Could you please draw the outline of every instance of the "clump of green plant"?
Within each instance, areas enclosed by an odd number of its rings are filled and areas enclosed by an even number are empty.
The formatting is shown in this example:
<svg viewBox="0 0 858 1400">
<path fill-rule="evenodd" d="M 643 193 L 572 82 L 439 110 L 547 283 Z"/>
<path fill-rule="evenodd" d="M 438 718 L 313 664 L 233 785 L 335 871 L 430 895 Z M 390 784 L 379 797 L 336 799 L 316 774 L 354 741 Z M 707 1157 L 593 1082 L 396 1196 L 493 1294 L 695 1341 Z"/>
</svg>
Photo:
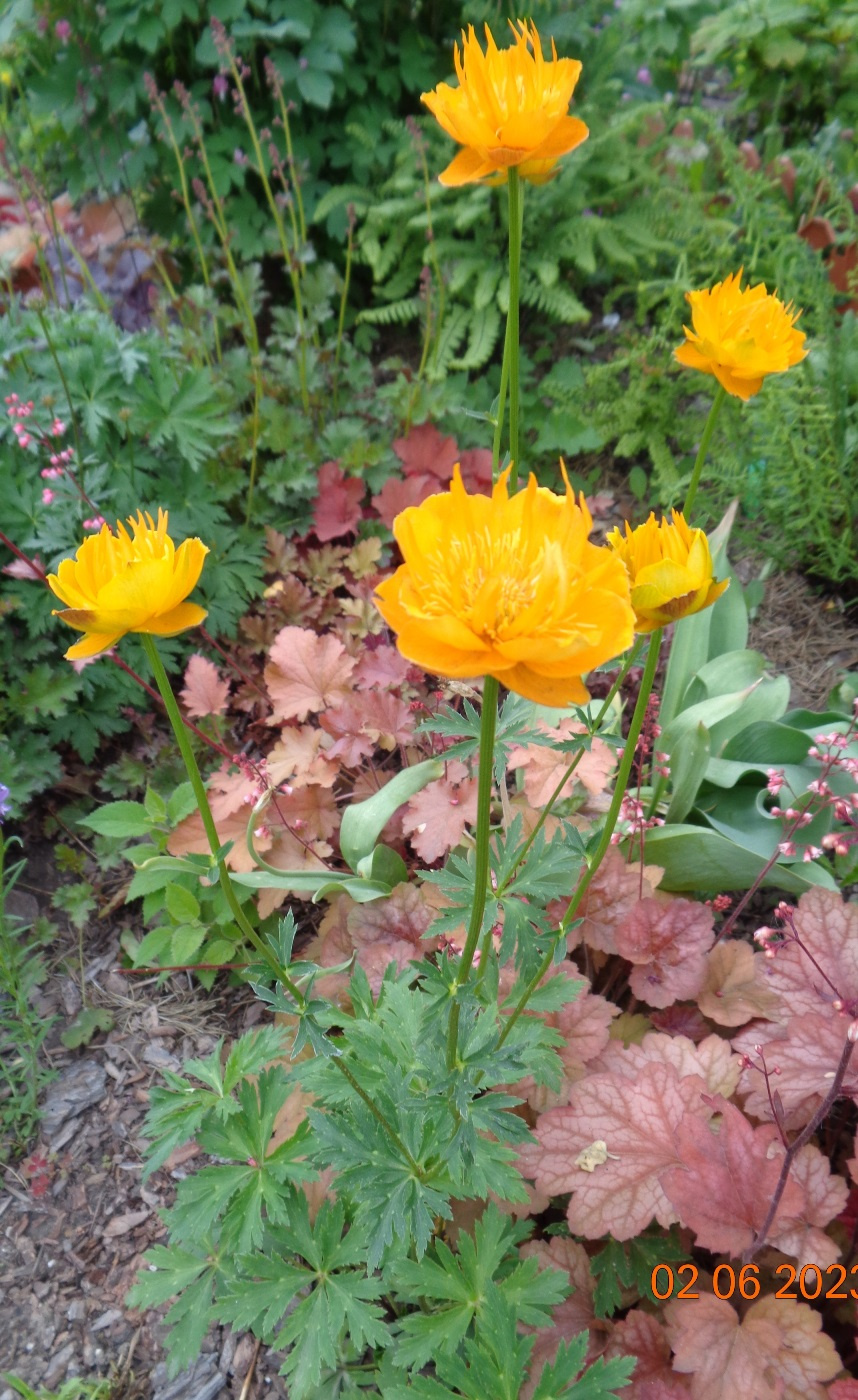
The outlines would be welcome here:
<svg viewBox="0 0 858 1400">
<path fill-rule="evenodd" d="M 39 1121 L 38 1098 L 54 1077 L 40 1052 L 55 1020 L 37 1012 L 32 1003 L 32 995 L 47 977 L 47 971 L 42 950 L 55 932 L 47 920 L 41 919 L 29 926 L 7 908 L 7 900 L 24 867 L 24 859 L 9 864 L 10 850 L 19 838 L 5 836 L 0 826 L 0 1160 L 5 1161 L 25 1148 L 36 1132 Z M 0 783 L 0 822 L 6 813 L 9 793 Z"/>
<path fill-rule="evenodd" d="M 37 1390 L 28 1385 L 24 1380 L 12 1373 L 2 1373 L 2 1379 L 24 1400 L 109 1400 L 114 1390 L 115 1382 L 110 1377 L 92 1380 L 81 1377 L 70 1377 L 54 1392 L 41 1388 Z"/>
<path fill-rule="evenodd" d="M 700 20 L 690 43 L 694 61 L 702 67 L 727 64 L 731 70 L 741 112 L 755 123 L 790 140 L 810 136 L 835 117 L 844 125 L 852 125 L 858 115 L 855 91 L 857 72 L 858 10 L 853 3 L 842 4 L 832 0 L 782 0 L 774 4 L 767 0 L 731 0 L 713 7 L 711 12 Z"/>
</svg>

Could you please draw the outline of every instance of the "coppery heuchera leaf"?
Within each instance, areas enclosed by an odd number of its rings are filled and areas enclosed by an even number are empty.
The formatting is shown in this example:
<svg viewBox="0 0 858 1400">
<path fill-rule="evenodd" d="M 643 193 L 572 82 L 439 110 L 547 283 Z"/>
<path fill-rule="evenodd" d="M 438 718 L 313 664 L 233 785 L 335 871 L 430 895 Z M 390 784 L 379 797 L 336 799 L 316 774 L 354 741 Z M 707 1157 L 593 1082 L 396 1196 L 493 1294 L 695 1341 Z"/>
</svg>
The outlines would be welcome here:
<svg viewBox="0 0 858 1400">
<path fill-rule="evenodd" d="M 661 1186 L 677 1212 L 682 1224 L 694 1232 L 697 1246 L 738 1257 L 758 1235 L 767 1217 L 781 1170 L 781 1160 L 769 1157 L 769 1149 L 778 1136 L 774 1123 L 753 1127 L 739 1110 L 727 1101 L 713 1097 L 710 1104 L 719 1111 L 720 1121 L 709 1123 L 690 1115 L 677 1127 L 677 1142 L 682 1165 L 662 1173 Z M 803 1190 L 795 1181 L 789 1180 L 779 1203 L 776 1223 L 800 1214 L 805 1202 Z"/>
<path fill-rule="evenodd" d="M 700 1010 L 719 1026 L 739 1027 L 758 1017 L 776 1019 L 779 999 L 767 983 L 772 963 L 761 953 L 755 953 L 749 943 L 729 939 L 718 943 L 707 955 L 704 979 L 697 997 Z"/>
<path fill-rule="evenodd" d="M 708 1121 L 712 1114 L 703 1080 L 693 1074 L 682 1079 L 672 1065 L 646 1063 L 633 1080 L 617 1074 L 591 1074 L 575 1086 L 571 1104 L 550 1110 L 539 1118 L 535 1130 L 537 1142 L 521 1150 L 521 1170 L 534 1181 L 538 1189 L 550 1195 L 572 1193 L 567 1211 L 571 1232 L 593 1239 L 608 1234 L 621 1241 L 639 1235 L 653 1219 L 667 1227 L 679 1218 L 660 1183 L 663 1172 L 681 1163 L 677 1129 L 688 1113 Z M 583 1155 L 598 1141 L 605 1145 L 598 1165 Z"/>
<path fill-rule="evenodd" d="M 286 627 L 279 632 L 270 650 L 268 663 L 265 668 L 265 680 L 272 703 L 272 713 L 269 724 L 277 724 L 293 718 L 303 720 L 309 714 L 340 704 L 352 693 L 350 678 L 356 663 L 337 638 L 329 634 L 321 636 L 306 628 Z"/>
<path fill-rule="evenodd" d="M 793 941 L 780 945 L 773 959 L 767 961 L 766 986 L 778 999 L 778 1019 L 784 1020 L 804 1012 L 822 1012 L 837 1000 L 848 1001 L 858 999 L 858 903 L 844 901 L 838 892 L 815 887 L 800 897 L 793 920 L 803 943 L 819 967 L 815 967 L 805 951 Z"/>
<path fill-rule="evenodd" d="M 706 955 L 714 940 L 712 911 L 707 906 L 682 898 L 671 898 L 663 895 L 639 900 L 616 929 L 615 938 L 616 951 L 635 965 L 629 981 L 632 991 L 641 1000 L 654 1007 L 665 1007 L 679 1000 L 692 1000 L 702 987 L 706 964 Z"/>
<path fill-rule="evenodd" d="M 842 1367 L 832 1340 L 821 1332 L 821 1316 L 805 1303 L 769 1296 L 752 1303 L 742 1321 L 729 1302 L 705 1294 L 697 1300 L 675 1299 L 666 1306 L 668 1334 L 674 1353 L 673 1370 L 690 1375 L 692 1400 L 791 1400 L 825 1400 L 826 1392 L 822 1383 L 833 1378 Z"/>
<path fill-rule="evenodd" d="M 229 683 L 222 678 L 216 666 L 209 660 L 199 655 L 194 655 L 189 658 L 184 677 L 184 686 L 180 693 L 180 697 L 188 714 L 194 717 L 201 717 L 223 713 L 226 708 L 230 688 Z"/>
</svg>

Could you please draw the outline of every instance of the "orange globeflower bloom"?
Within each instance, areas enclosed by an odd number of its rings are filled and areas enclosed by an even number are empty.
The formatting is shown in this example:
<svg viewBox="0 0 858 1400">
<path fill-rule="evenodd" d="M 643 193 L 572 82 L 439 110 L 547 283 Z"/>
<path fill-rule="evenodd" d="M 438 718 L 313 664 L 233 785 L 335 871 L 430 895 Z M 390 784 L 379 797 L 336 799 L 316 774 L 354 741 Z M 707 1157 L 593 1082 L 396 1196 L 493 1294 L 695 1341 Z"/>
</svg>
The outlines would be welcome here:
<svg viewBox="0 0 858 1400">
<path fill-rule="evenodd" d="M 568 115 L 569 104 L 582 67 L 578 60 L 558 59 L 553 41 L 551 61 L 544 58 L 538 33 L 532 23 L 509 21 L 516 42 L 508 49 L 498 50 L 487 24 L 485 28 L 487 49 L 483 54 L 472 25 L 462 36 L 462 52 L 454 45 L 454 59 L 459 85 L 456 89 L 444 82 L 420 97 L 446 132 L 463 147 L 439 178 L 442 185 L 457 186 L 498 175 L 491 183 L 505 183 L 508 168 L 516 166 L 521 177 L 534 183 L 545 183 L 553 174 L 556 161 L 584 141 L 590 132 L 580 119 Z"/>
<path fill-rule="evenodd" d="M 376 605 L 396 636 L 401 655 L 432 673 L 457 679 L 493 676 L 514 692 L 551 707 L 584 702 L 589 698 L 581 674 L 625 651 L 635 630 L 627 576 L 621 561 L 609 549 L 588 542 L 592 521 L 583 498 L 578 505 L 567 482 L 565 497 L 538 486 L 532 474 L 525 489 L 509 498 L 507 467 L 494 487 L 491 497 L 466 493 L 457 464 L 450 489 L 398 514 L 393 529 L 405 562 L 376 590 Z"/>
<path fill-rule="evenodd" d="M 149 514 L 138 513 L 136 518 L 129 517 L 133 538 L 119 521 L 114 535 L 105 523 L 97 535 L 85 539 L 73 559 L 62 560 L 56 574 L 47 575 L 48 586 L 67 607 L 53 613 L 85 636 L 64 654 L 70 660 L 94 656 L 110 648 L 129 631 L 169 637 L 201 623 L 207 614 L 201 606 L 184 601 L 197 584 L 208 549 L 197 537 L 185 540 L 177 549 L 167 533 L 169 515 L 159 508 L 157 527 Z"/>
<path fill-rule="evenodd" d="M 776 295 L 768 294 L 763 283 L 741 290 L 742 269 L 712 288 L 686 293 L 691 309 L 693 330 L 685 327 L 686 342 L 675 350 L 675 356 L 684 365 L 714 375 L 727 392 L 746 401 L 759 391 L 766 374 L 782 372 L 800 362 L 808 352 L 804 347 L 805 335 L 794 326 L 801 312 L 793 313 L 792 304 L 785 306 Z"/>
<path fill-rule="evenodd" d="M 671 523 L 664 519 L 658 524 L 652 511 L 646 522 L 634 529 L 625 522 L 625 538 L 618 528 L 608 534 L 607 543 L 627 569 L 631 589 L 631 602 L 636 614 L 636 632 L 645 633 L 711 606 L 728 586 L 729 580 L 715 581 L 707 536 L 703 530 L 689 527 L 681 513 L 673 509 Z"/>
</svg>

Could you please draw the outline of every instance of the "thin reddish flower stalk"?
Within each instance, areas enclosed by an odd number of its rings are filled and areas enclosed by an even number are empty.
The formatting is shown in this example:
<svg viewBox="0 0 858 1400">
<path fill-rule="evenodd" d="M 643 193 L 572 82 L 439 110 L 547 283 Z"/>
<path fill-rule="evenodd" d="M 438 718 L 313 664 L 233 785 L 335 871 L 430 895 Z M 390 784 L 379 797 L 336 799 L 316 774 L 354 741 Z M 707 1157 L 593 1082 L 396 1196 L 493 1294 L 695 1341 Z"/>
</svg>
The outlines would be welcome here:
<svg viewBox="0 0 858 1400">
<path fill-rule="evenodd" d="M 252 965 L 243 961 L 242 963 L 221 963 L 215 964 L 203 963 L 180 965 L 166 965 L 154 967 L 145 967 L 127 968 L 117 967 L 112 969 L 120 975 L 158 975 L 165 972 L 212 970 L 216 971 L 229 970 L 240 970 L 248 968 Z"/>
<path fill-rule="evenodd" d="M 201 625 L 198 629 L 204 640 L 221 654 L 229 666 L 249 685 L 267 700 L 267 695 L 260 685 L 243 669 L 229 652 L 221 646 L 213 636 Z"/>
<path fill-rule="evenodd" d="M 851 1034 L 857 1023 L 853 1023 L 850 1028 L 829 1092 L 809 1123 L 786 1150 L 779 1178 L 765 1220 L 757 1235 L 742 1257 L 743 1264 L 749 1263 L 764 1245 L 773 1223 L 788 1180 L 793 1161 L 802 1147 L 806 1145 L 827 1116 L 839 1096 L 855 1045 Z"/>
</svg>

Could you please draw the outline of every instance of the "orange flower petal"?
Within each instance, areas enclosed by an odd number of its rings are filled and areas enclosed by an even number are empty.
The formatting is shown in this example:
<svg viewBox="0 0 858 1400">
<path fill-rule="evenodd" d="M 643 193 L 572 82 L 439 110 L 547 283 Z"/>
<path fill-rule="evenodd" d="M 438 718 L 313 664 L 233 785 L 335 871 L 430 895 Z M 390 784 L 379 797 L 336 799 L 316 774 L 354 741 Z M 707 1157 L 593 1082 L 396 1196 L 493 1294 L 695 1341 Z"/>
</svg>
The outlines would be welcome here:
<svg viewBox="0 0 858 1400">
<path fill-rule="evenodd" d="M 473 27 L 462 35 L 462 48 L 453 47 L 458 87 L 443 82 L 421 98 L 445 131 L 464 148 L 439 177 L 448 187 L 484 180 L 494 184 L 504 182 L 509 168 L 517 168 L 522 178 L 541 184 L 551 177 L 555 161 L 586 139 L 588 131 L 584 123 L 568 116 L 568 108 L 582 67 L 578 60 L 558 59 L 552 42 L 551 59 L 545 58 L 536 26 L 522 21 L 510 25 L 514 41 L 509 48 L 499 51 L 487 24 L 485 53 L 477 40 Z"/>
<path fill-rule="evenodd" d="M 118 521 L 115 535 L 107 525 L 83 542 L 74 558 L 61 561 L 56 574 L 47 576 L 50 589 L 69 607 L 56 613 L 63 621 L 86 635 L 66 653 L 70 659 L 93 656 L 113 645 L 128 632 L 170 636 L 200 623 L 206 616 L 205 609 L 184 601 L 198 581 L 208 548 L 198 539 L 188 539 L 176 549 L 168 533 L 168 513 L 159 509 L 157 522 L 141 512 L 129 520 L 130 531 Z"/>
<path fill-rule="evenodd" d="M 563 497 L 539 487 L 532 475 L 525 489 L 509 497 L 507 468 L 493 488 L 492 497 L 467 495 L 457 468 L 450 491 L 436 494 L 397 517 L 393 528 L 403 556 L 403 565 L 375 591 L 377 607 L 397 637 L 398 650 L 408 659 L 430 671 L 458 679 L 493 675 L 513 690 L 546 704 L 564 704 L 588 698 L 581 673 L 623 652 L 633 639 L 634 623 L 625 568 L 610 550 L 588 543 L 591 517 L 568 488 Z"/>
<path fill-rule="evenodd" d="M 795 327 L 800 314 L 767 292 L 763 284 L 741 289 L 741 270 L 712 288 L 689 292 L 687 296 L 692 316 L 692 328 L 685 327 L 686 343 L 674 350 L 675 358 L 683 365 L 714 375 L 730 395 L 747 400 L 759 391 L 767 374 L 784 372 L 806 357 L 805 335 Z"/>
</svg>

